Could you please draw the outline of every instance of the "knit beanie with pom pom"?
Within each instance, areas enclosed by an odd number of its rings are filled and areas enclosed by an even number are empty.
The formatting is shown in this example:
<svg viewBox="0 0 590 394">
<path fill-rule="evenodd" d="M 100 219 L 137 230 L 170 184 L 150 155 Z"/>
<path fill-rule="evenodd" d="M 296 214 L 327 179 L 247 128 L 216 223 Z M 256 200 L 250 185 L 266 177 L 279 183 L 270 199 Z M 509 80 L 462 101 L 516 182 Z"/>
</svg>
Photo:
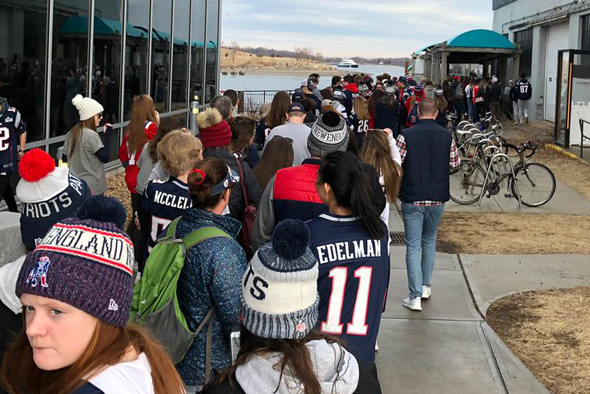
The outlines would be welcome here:
<svg viewBox="0 0 590 394">
<path fill-rule="evenodd" d="M 208 108 L 197 115 L 197 123 L 199 131 L 199 135 L 198 136 L 202 143 L 204 149 L 215 147 L 224 147 L 230 145 L 232 136 L 230 127 L 216 108 Z"/>
<path fill-rule="evenodd" d="M 49 154 L 40 149 L 32 149 L 25 154 L 19 164 L 19 173 L 22 178 L 16 187 L 16 195 L 22 203 L 20 226 L 22 241 L 29 250 L 34 249 L 48 231 L 56 222 L 72 216 L 80 206 L 91 193 L 86 183 L 71 173 L 67 167 L 55 167 L 55 163 Z"/>
<path fill-rule="evenodd" d="M 320 116 L 312 126 L 307 141 L 307 146 L 311 156 L 322 158 L 331 152 L 340 151 L 346 151 L 348 145 L 349 137 L 348 129 L 345 120 L 335 112 L 329 111 Z"/>
<path fill-rule="evenodd" d="M 98 114 L 102 113 L 104 110 L 103 106 L 95 100 L 89 97 L 84 97 L 79 94 L 72 99 L 72 103 L 79 112 L 80 120 L 83 121 L 87 120 Z"/>
<path fill-rule="evenodd" d="M 318 317 L 319 296 L 317 292 L 317 281 L 319 270 L 318 262 L 308 246 L 309 240 L 309 230 L 302 220 L 286 219 L 277 225 L 272 237 L 272 241 L 259 249 L 251 261 L 243 277 L 241 297 L 242 309 L 242 324 L 251 333 L 262 338 L 285 339 L 302 339 L 315 327 Z"/>
<path fill-rule="evenodd" d="M 51 228 L 38 247 L 27 255 L 16 284 L 16 294 L 19 298 L 25 293 L 57 300 L 78 308 L 108 324 L 119 327 L 125 327 L 129 316 L 133 293 L 133 271 L 134 253 L 133 244 L 123 229 L 126 219 L 126 211 L 119 201 L 111 197 L 93 196 L 87 199 L 78 211 L 77 217 L 58 222 Z"/>
</svg>

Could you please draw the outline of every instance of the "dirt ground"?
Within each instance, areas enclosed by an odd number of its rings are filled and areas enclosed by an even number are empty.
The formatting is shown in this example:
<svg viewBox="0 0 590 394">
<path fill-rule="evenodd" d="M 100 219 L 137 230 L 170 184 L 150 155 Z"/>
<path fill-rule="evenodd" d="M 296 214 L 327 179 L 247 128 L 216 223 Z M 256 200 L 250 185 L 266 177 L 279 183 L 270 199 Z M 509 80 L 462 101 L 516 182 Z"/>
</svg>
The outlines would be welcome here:
<svg viewBox="0 0 590 394">
<path fill-rule="evenodd" d="M 520 293 L 498 300 L 488 310 L 486 319 L 490 325 L 511 349 L 553 394 L 590 394 L 590 287 L 579 288 Z"/>
<path fill-rule="evenodd" d="M 445 212 L 439 230 L 437 245 L 437 250 L 444 253 L 487 254 L 590 254 L 590 216 L 550 214 L 496 213 L 479 213 Z"/>
<path fill-rule="evenodd" d="M 275 57 L 265 56 L 259 57 L 256 55 L 236 50 L 222 48 L 221 57 L 221 64 L 222 70 L 241 69 L 252 69 L 256 68 L 269 69 L 276 69 L 283 70 L 290 69 L 313 70 L 322 70 L 331 71 L 335 69 L 332 66 L 326 63 L 317 62 L 309 60 L 305 60 L 287 57 Z"/>
</svg>

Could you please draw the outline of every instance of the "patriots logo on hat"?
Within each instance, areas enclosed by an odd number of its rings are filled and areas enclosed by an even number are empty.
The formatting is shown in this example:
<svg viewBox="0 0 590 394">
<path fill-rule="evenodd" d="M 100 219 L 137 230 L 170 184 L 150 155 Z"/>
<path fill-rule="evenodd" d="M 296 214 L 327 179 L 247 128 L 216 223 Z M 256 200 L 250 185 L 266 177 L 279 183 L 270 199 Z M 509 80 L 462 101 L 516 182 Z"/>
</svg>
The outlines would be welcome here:
<svg viewBox="0 0 590 394">
<path fill-rule="evenodd" d="M 50 285 L 47 284 L 47 273 L 50 263 L 50 259 L 46 256 L 41 256 L 35 264 L 35 266 L 29 275 L 26 281 L 26 284 L 31 284 L 31 287 L 36 287 L 40 282 L 42 287 L 46 288 Z"/>
<path fill-rule="evenodd" d="M 307 328 L 306 324 L 302 321 L 299 321 L 297 325 L 296 326 L 296 331 L 299 332 L 305 332 Z"/>
</svg>

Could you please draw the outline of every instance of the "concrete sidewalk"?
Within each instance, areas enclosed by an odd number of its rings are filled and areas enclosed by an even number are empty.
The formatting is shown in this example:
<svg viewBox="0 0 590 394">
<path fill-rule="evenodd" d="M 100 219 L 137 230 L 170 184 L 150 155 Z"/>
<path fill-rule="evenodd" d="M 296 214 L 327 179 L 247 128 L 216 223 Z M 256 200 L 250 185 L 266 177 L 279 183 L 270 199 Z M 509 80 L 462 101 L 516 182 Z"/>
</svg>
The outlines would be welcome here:
<svg viewBox="0 0 590 394">
<path fill-rule="evenodd" d="M 423 302 L 423 312 L 412 312 L 402 306 L 402 300 L 408 294 L 405 261 L 405 247 L 395 246 L 391 250 L 391 279 L 386 310 L 382 318 L 378 343 L 380 348 L 376 360 L 383 393 L 420 394 L 431 392 L 461 394 L 486 393 L 511 394 L 549 394 L 546 389 L 510 351 L 487 324 L 470 291 L 469 277 L 462 268 L 458 256 L 438 254 L 434 277 L 432 299 Z"/>
</svg>

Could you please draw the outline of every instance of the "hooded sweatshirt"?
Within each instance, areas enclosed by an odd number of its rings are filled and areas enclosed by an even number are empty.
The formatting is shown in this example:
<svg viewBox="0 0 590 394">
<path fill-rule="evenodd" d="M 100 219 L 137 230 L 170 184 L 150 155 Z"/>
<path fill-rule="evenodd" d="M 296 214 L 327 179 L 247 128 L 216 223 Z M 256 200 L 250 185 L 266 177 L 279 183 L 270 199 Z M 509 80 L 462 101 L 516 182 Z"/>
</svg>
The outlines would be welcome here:
<svg viewBox="0 0 590 394">
<path fill-rule="evenodd" d="M 89 380 L 89 383 L 77 390 L 71 394 L 96 394 L 100 393 L 109 394 L 154 394 L 154 390 L 150 365 L 146 355 L 142 352 L 135 361 L 123 362 L 109 367 Z"/>
<path fill-rule="evenodd" d="M 359 379 L 359 368 L 356 359 L 348 352 L 337 344 L 331 344 L 323 340 L 309 341 L 306 345 L 311 356 L 314 370 L 317 371 L 317 375 L 323 393 L 351 394 L 356 390 Z M 301 393 L 301 383 L 290 375 L 287 370 L 281 375 L 280 369 L 276 367 L 280 362 L 283 355 L 276 353 L 265 356 L 254 356 L 245 364 L 238 367 L 235 374 L 237 382 L 246 394 L 272 393 L 283 394 Z"/>
</svg>

